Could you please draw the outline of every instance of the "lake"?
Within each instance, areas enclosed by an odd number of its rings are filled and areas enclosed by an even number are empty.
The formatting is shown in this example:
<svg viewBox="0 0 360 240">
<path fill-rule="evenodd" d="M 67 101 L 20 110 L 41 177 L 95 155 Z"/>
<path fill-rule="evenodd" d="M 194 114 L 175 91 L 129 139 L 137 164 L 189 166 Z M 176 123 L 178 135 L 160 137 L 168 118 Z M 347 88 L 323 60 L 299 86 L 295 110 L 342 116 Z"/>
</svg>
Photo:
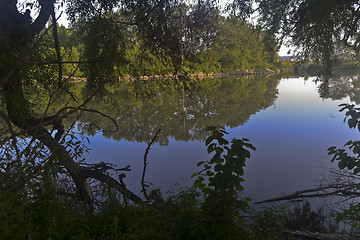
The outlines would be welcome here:
<svg viewBox="0 0 360 240">
<path fill-rule="evenodd" d="M 95 133 L 91 128 L 94 122 L 109 129 L 113 128 L 111 121 L 105 121 L 98 117 L 84 117 L 81 127 L 88 130 L 91 150 L 87 156 L 88 162 L 106 161 L 121 166 L 131 165 L 131 172 L 126 173 L 125 182 L 130 190 L 140 194 L 140 185 L 145 149 L 157 130 L 162 129 L 158 139 L 151 148 L 147 159 L 149 163 L 146 174 L 146 180 L 163 191 L 171 189 L 175 190 L 180 186 L 190 186 L 193 181 L 190 177 L 193 173 L 200 170 L 196 166 L 197 162 L 211 159 L 205 148 L 204 140 L 209 133 L 204 130 L 210 125 L 224 126 L 229 133 L 227 139 L 247 137 L 257 150 L 251 153 L 251 159 L 247 161 L 245 171 L 245 194 L 255 202 L 309 188 L 313 188 L 316 181 L 327 175 L 331 167 L 335 167 L 327 153 L 327 148 L 331 146 L 343 146 L 348 140 L 357 138 L 358 132 L 350 129 L 344 122 L 344 113 L 340 113 L 338 105 L 342 103 L 359 102 L 360 96 L 356 87 L 359 81 L 357 76 L 332 78 L 325 85 L 315 81 L 316 77 L 282 78 L 275 76 L 268 77 L 262 76 L 254 78 L 228 79 L 204 79 L 179 82 L 154 81 L 130 83 L 124 83 L 117 87 L 111 87 L 103 98 L 93 102 L 93 108 L 101 110 L 116 119 L 120 129 L 116 132 Z"/>
</svg>

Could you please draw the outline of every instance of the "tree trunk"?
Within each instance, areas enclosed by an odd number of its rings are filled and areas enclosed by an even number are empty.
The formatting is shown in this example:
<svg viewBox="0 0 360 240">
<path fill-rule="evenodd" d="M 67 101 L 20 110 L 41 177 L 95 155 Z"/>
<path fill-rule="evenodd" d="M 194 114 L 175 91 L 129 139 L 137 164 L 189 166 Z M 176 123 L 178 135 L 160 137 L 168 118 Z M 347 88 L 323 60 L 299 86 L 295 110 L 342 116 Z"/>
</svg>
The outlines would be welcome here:
<svg viewBox="0 0 360 240">
<path fill-rule="evenodd" d="M 37 119 L 32 113 L 29 108 L 29 104 L 25 97 L 23 90 L 22 80 L 20 76 L 20 68 L 22 64 L 25 50 L 28 45 L 44 27 L 54 9 L 54 0 L 39 0 L 41 9 L 37 19 L 32 23 L 22 14 L 16 9 L 17 0 L 0 0 L 0 82 L 1 92 L 6 108 L 9 120 L 17 127 L 25 131 L 45 145 L 51 152 L 52 156 L 56 158 L 59 164 L 64 167 L 72 178 L 79 191 L 81 198 L 86 201 L 91 202 L 93 198 L 87 179 L 89 177 L 105 182 L 129 197 L 133 201 L 139 203 L 143 201 L 140 198 L 128 190 L 114 179 L 102 173 L 83 167 L 76 163 L 64 146 L 51 136 L 48 130 L 44 128 L 43 124 L 44 119 Z M 52 123 L 47 121 L 46 126 Z M 56 120 L 56 118 L 50 118 Z"/>
</svg>

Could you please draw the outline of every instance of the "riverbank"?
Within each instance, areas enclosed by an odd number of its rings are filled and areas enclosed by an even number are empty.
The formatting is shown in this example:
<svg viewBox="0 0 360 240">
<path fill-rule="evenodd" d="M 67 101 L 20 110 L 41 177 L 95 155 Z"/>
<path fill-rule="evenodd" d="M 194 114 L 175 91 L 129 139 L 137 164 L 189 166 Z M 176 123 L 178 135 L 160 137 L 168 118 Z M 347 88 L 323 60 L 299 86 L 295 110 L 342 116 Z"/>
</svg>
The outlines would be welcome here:
<svg viewBox="0 0 360 240">
<path fill-rule="evenodd" d="M 186 78 L 193 79 L 213 78 L 230 77 L 228 78 L 236 77 L 234 78 L 241 77 L 248 77 L 260 75 L 269 75 L 291 72 L 287 69 L 276 69 L 275 71 L 268 68 L 262 71 L 251 71 L 247 70 L 241 71 L 239 70 L 223 72 L 213 73 L 205 73 L 199 72 L 201 73 L 185 74 L 179 74 L 175 75 L 171 74 L 163 75 L 141 76 L 122 76 L 118 77 L 118 82 L 132 82 L 138 80 L 148 81 L 146 80 L 168 79 L 170 80 L 177 79 L 182 79 Z M 86 82 L 86 78 L 76 77 L 69 78 L 75 83 Z"/>
</svg>

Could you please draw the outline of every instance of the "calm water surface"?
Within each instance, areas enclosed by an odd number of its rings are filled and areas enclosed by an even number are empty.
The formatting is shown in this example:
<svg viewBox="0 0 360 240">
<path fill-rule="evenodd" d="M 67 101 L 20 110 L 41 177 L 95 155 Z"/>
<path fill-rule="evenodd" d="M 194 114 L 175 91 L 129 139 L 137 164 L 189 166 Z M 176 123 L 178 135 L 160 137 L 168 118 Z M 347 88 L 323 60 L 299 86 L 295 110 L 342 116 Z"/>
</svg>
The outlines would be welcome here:
<svg viewBox="0 0 360 240">
<path fill-rule="evenodd" d="M 148 156 L 149 164 L 145 179 L 164 191 L 177 188 L 177 184 L 188 187 L 194 181 L 189 177 L 198 170 L 196 166 L 197 162 L 210 159 L 203 141 L 206 136 L 205 127 L 211 125 L 226 125 L 226 129 L 229 133 L 228 139 L 247 137 L 257 149 L 247 162 L 245 172 L 245 193 L 254 201 L 258 201 L 303 189 L 314 187 L 314 182 L 326 175 L 332 165 L 326 149 L 331 146 L 341 146 L 350 139 L 356 139 L 357 135 L 356 131 L 348 129 L 347 124 L 343 124 L 344 114 L 338 112 L 338 105 L 345 102 L 351 102 L 356 96 L 350 94 L 352 89 L 342 87 L 343 93 L 335 94 L 337 87 L 333 85 L 328 97 L 321 98 L 318 90 L 320 85 L 315 83 L 313 78 L 291 78 L 289 79 L 261 80 L 256 79 L 210 80 L 210 86 L 204 87 L 199 85 L 195 91 L 188 91 L 186 87 L 167 94 L 157 93 L 158 99 L 151 102 L 139 101 L 130 104 L 129 93 L 125 91 L 123 103 L 120 107 L 124 111 L 109 110 L 118 121 L 121 130 L 118 134 L 104 136 L 100 134 L 90 137 L 91 149 L 88 158 L 90 162 L 106 161 L 123 166 L 130 164 L 132 171 L 127 173 L 126 182 L 130 189 L 139 193 L 144 154 L 147 144 L 158 128 L 162 127 L 160 141 L 153 145 Z M 132 115 L 138 119 L 131 119 Z"/>
</svg>

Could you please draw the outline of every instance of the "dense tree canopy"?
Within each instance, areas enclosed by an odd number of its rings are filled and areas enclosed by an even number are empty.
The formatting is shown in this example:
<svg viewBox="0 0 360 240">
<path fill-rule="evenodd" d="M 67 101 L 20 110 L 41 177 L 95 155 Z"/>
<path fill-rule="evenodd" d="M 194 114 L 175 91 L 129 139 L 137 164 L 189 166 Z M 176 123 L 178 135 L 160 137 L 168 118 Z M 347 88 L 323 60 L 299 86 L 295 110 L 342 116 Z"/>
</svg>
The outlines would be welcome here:
<svg viewBox="0 0 360 240">
<path fill-rule="evenodd" d="M 234 1 L 233 7 L 240 9 L 240 13 L 245 12 L 257 12 L 259 17 L 259 25 L 273 33 L 277 33 L 282 38 L 289 38 L 291 44 L 299 48 L 299 51 L 306 57 L 310 57 L 319 60 L 325 61 L 326 64 L 331 65 L 336 43 L 341 43 L 353 48 L 358 52 L 360 40 L 359 21 L 360 6 L 357 0 L 256 0 L 250 0 L 248 1 Z M 251 4 L 257 8 L 248 11 Z"/>
<path fill-rule="evenodd" d="M 122 61 L 115 61 L 116 74 L 122 76 L 130 75 L 135 76 L 164 75 L 179 72 L 196 73 L 201 72 L 205 73 L 218 72 L 223 72 L 237 70 L 262 71 L 267 68 L 274 69 L 282 67 L 279 63 L 277 54 L 278 48 L 278 44 L 275 36 L 259 29 L 254 27 L 242 19 L 234 17 L 230 17 L 216 16 L 217 22 L 205 23 L 210 25 L 212 29 L 207 33 L 198 33 L 200 29 L 186 29 L 188 32 L 182 37 L 178 35 L 179 39 L 183 39 L 180 46 L 172 46 L 177 51 L 163 50 L 153 45 L 151 41 L 145 42 L 144 37 L 135 27 L 128 27 L 122 32 L 123 38 L 121 45 L 123 49 L 122 56 Z M 90 52 L 84 48 L 84 42 L 88 42 L 83 33 L 83 29 L 77 25 L 77 28 L 70 28 L 58 27 L 59 31 L 59 41 L 61 45 L 62 56 L 64 61 L 75 61 L 94 58 L 88 56 Z M 66 64 L 64 67 L 64 74 L 69 75 L 75 70 L 76 64 Z M 85 70 L 86 66 L 82 65 L 75 73 L 76 76 L 86 76 L 81 70 Z M 191 11 L 194 11 L 194 7 L 183 5 Z M 184 28 L 190 23 L 185 22 Z M 202 42 L 197 46 L 196 42 Z M 203 39 L 200 38 L 204 35 Z"/>
</svg>

